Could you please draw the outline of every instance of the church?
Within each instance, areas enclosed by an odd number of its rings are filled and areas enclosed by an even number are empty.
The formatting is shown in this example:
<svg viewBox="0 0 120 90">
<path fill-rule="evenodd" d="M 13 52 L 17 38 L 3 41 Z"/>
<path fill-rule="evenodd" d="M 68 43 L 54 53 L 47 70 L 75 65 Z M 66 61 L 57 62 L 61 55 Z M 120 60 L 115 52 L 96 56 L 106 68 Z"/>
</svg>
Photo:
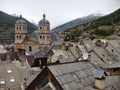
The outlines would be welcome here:
<svg viewBox="0 0 120 90">
<path fill-rule="evenodd" d="M 43 48 L 49 46 L 51 42 L 49 41 L 51 41 L 50 32 L 50 24 L 48 20 L 46 20 L 46 17 L 44 13 L 43 15 L 43 19 L 39 21 L 38 28 L 38 30 L 36 30 L 30 34 L 27 33 L 27 22 L 21 18 L 23 17 L 21 16 L 20 15 L 20 19 L 16 21 L 15 26 L 15 36 L 14 47 L 16 52 L 18 52 L 18 50 L 22 49 L 29 53 L 29 54 L 33 54 L 39 51 Z"/>
</svg>

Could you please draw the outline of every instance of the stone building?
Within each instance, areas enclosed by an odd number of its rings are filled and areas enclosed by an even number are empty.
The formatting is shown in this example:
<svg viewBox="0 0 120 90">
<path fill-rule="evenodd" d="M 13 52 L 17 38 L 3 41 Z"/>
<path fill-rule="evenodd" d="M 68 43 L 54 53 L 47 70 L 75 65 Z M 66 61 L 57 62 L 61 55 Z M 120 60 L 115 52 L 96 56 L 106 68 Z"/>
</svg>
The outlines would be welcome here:
<svg viewBox="0 0 120 90">
<path fill-rule="evenodd" d="M 15 26 L 15 40 L 14 45 L 15 51 L 17 51 L 21 49 L 23 49 L 30 54 L 33 54 L 37 52 L 42 49 L 42 48 L 50 45 L 50 24 L 48 20 L 47 21 L 44 13 L 43 15 L 43 19 L 39 21 L 38 28 L 38 30 L 36 30 L 32 33 L 29 35 L 27 32 L 27 23 L 24 19 L 23 20 L 21 15 L 20 18 L 20 19 L 16 21 Z"/>
</svg>

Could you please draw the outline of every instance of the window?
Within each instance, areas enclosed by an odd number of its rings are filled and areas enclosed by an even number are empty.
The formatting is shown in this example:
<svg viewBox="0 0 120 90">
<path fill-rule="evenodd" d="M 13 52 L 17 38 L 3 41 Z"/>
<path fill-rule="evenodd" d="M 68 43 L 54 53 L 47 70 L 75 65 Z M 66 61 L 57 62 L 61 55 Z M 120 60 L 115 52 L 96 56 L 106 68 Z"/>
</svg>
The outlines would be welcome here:
<svg viewBox="0 0 120 90">
<path fill-rule="evenodd" d="M 71 72 L 71 75 L 74 80 L 78 83 L 81 82 L 80 78 L 77 76 L 75 72 Z"/>
<path fill-rule="evenodd" d="M 32 51 L 32 47 L 30 45 L 29 47 L 29 52 L 31 52 Z"/>
<path fill-rule="evenodd" d="M 10 67 L 7 71 L 8 75 L 10 73 L 12 73 L 12 69 Z"/>
<path fill-rule="evenodd" d="M 18 28 L 21 30 L 21 27 Z"/>
<path fill-rule="evenodd" d="M 18 37 L 21 39 L 21 36 Z"/>
<path fill-rule="evenodd" d="M 14 83 L 15 82 L 15 78 L 13 77 L 11 77 L 10 80 L 11 83 Z"/>
<path fill-rule="evenodd" d="M 40 27 L 40 30 L 42 30 L 42 27 Z"/>
<path fill-rule="evenodd" d="M 5 84 L 5 80 L 3 79 L 1 79 L 0 82 L 1 85 Z"/>
<path fill-rule="evenodd" d="M 17 29 L 18 31 L 18 26 Z"/>
<path fill-rule="evenodd" d="M 18 35 L 17 38 L 18 40 Z"/>
<path fill-rule="evenodd" d="M 42 39 L 42 36 L 40 36 L 40 39 Z"/>
</svg>

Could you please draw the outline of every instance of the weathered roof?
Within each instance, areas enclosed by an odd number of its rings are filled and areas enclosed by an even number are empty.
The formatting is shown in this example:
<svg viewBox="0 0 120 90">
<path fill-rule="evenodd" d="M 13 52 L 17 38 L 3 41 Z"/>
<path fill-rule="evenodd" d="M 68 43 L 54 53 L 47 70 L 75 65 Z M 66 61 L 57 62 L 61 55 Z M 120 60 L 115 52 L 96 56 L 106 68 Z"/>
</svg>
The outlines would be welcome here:
<svg viewBox="0 0 120 90">
<path fill-rule="evenodd" d="M 59 83 L 64 90 L 93 90 L 96 88 L 93 88 L 95 83 L 95 79 L 93 75 L 93 71 L 97 69 L 94 66 L 88 62 L 75 62 L 77 63 L 72 63 L 62 64 L 58 65 L 48 66 L 48 68 L 53 75 Z M 115 90 L 119 90 L 120 86 L 119 87 L 120 83 L 120 76 L 107 76 L 106 79 L 106 85 L 105 90 L 110 89 Z M 96 73 L 98 74 L 96 75 L 101 77 L 102 74 L 100 73 Z M 109 87 L 112 86 L 114 87 Z M 114 89 L 112 88 L 115 87 Z"/>
<path fill-rule="evenodd" d="M 3 61 L 10 61 L 19 60 L 20 62 L 20 60 L 17 53 L 15 52 L 7 52 L 9 53 L 1 54 L 0 55 L 0 59 Z"/>
<path fill-rule="evenodd" d="M 92 75 L 92 71 L 96 69 L 89 63 L 83 62 L 78 62 L 76 63 L 71 63 L 58 65 L 48 66 L 49 69 L 55 77 L 60 84 L 64 90 L 77 90 L 85 88 L 85 86 L 94 85 L 94 77 Z M 77 79 L 78 78 L 79 78 L 80 81 L 78 83 Z M 78 77 L 76 78 L 73 77 Z"/>
<path fill-rule="evenodd" d="M 92 40 L 88 39 L 84 39 L 83 41 L 88 52 L 92 51 L 93 49 L 94 51 L 95 45 Z"/>
<path fill-rule="evenodd" d="M 108 40 L 107 42 L 110 44 L 120 53 L 120 40 Z"/>
<path fill-rule="evenodd" d="M 31 67 L 34 62 L 34 56 L 32 55 L 28 55 L 30 56 L 26 56 L 29 66 L 30 65 Z"/>
<path fill-rule="evenodd" d="M 103 66 L 101 67 L 108 68 L 112 68 L 110 69 L 115 68 L 120 68 L 120 62 L 116 62 L 116 63 Z"/>
<path fill-rule="evenodd" d="M 52 46 L 47 46 L 45 47 L 41 50 L 40 51 L 35 53 L 34 56 L 34 58 L 41 58 L 46 57 L 46 56 L 52 48 Z"/>
<path fill-rule="evenodd" d="M 4 85 L 0 85 L 0 87 L 6 88 L 10 88 L 10 90 L 16 89 L 17 90 L 22 90 L 20 89 L 21 83 L 21 78 L 18 68 L 17 70 L 17 66 L 15 64 L 11 63 L 12 64 L 6 64 L 0 65 L 0 81 L 1 79 L 5 80 L 5 84 Z M 11 79 L 13 77 L 15 80 L 15 82 L 11 83 L 10 81 L 10 77 Z M 8 73 L 8 70 L 11 70 L 11 73 Z M 14 87 L 13 88 L 13 86 L 14 86 Z"/>
<path fill-rule="evenodd" d="M 60 63 L 73 62 L 75 59 L 75 57 L 69 52 L 61 50 L 53 50 L 55 49 L 52 50 L 54 54 L 51 58 L 51 61 L 54 62 L 59 61 Z"/>
</svg>

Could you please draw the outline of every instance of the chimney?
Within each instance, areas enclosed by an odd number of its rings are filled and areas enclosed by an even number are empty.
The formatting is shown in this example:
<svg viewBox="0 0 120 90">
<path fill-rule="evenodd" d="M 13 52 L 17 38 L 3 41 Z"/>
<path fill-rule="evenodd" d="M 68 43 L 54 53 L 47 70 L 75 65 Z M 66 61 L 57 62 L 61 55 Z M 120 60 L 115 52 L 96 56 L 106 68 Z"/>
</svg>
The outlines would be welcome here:
<svg viewBox="0 0 120 90">
<path fill-rule="evenodd" d="M 101 69 L 96 69 L 98 70 L 94 70 L 93 73 L 93 74 L 95 78 L 95 88 L 102 90 L 105 89 L 106 85 L 105 76 L 105 72 Z"/>
</svg>

